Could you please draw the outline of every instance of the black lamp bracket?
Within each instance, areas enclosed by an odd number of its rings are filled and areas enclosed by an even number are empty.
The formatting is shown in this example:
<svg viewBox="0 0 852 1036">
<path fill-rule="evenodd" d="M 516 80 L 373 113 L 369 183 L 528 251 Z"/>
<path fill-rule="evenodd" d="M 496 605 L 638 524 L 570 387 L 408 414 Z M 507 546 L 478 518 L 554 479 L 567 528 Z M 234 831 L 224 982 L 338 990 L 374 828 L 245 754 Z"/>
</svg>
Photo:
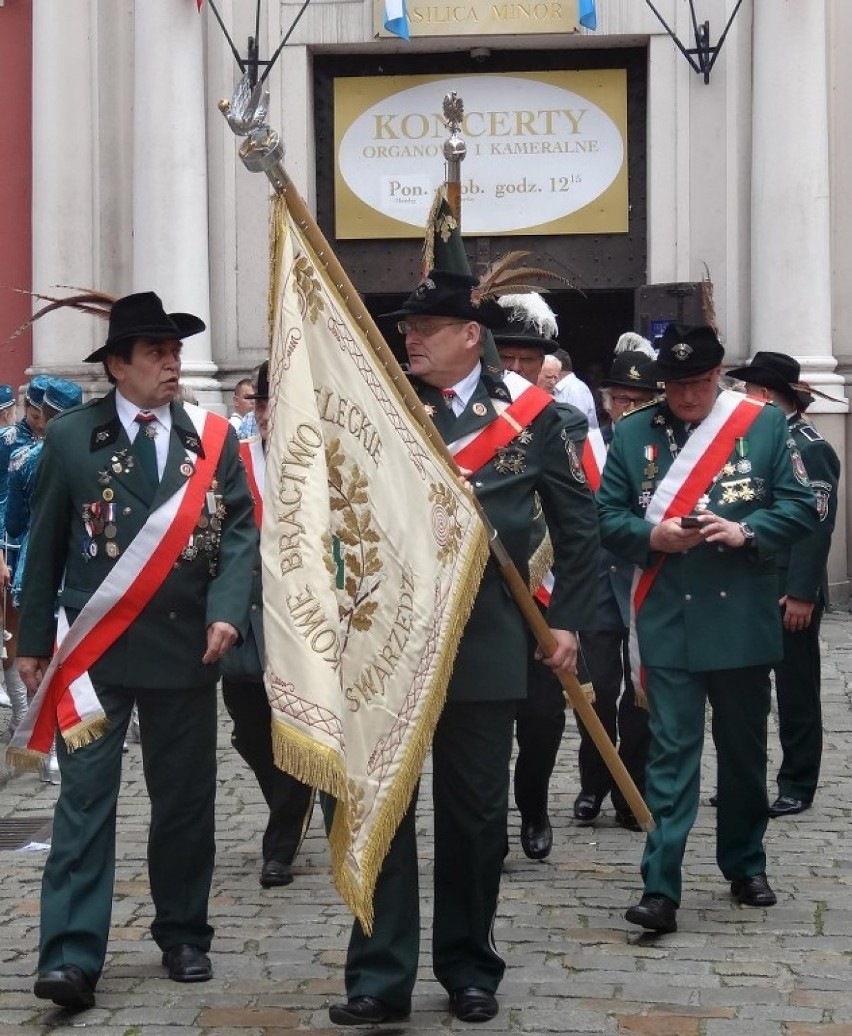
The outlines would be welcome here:
<svg viewBox="0 0 852 1036">
<path fill-rule="evenodd" d="M 723 32 L 717 44 L 711 46 L 710 41 L 709 20 L 699 24 L 695 9 L 695 0 L 688 0 L 689 4 L 695 42 L 695 47 L 688 48 L 682 43 L 651 0 L 644 1 L 658 19 L 695 72 L 703 76 L 704 84 L 709 84 L 710 74 L 737 13 L 743 1 L 738 0 L 730 16 Z"/>
<path fill-rule="evenodd" d="M 208 0 L 208 4 L 223 33 L 241 73 L 245 74 L 248 71 L 252 86 L 260 85 L 264 83 L 311 0 L 305 0 L 294 18 L 293 22 L 270 59 L 260 59 L 258 42 L 260 31 L 261 0 L 257 0 L 254 36 L 249 37 L 247 47 L 247 57 L 241 57 L 216 6 L 215 0 Z M 262 75 L 257 76 L 261 66 L 265 67 Z"/>
</svg>

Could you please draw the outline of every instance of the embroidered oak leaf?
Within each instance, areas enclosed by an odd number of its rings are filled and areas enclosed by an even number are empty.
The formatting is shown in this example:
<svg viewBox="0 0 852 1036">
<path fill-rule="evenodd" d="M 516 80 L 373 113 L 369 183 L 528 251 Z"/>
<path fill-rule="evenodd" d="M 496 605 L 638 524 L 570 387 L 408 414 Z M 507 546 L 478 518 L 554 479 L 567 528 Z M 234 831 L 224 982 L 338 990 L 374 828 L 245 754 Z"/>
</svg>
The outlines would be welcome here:
<svg viewBox="0 0 852 1036">
<path fill-rule="evenodd" d="M 336 438 L 328 442 L 326 448 L 330 507 L 336 517 L 330 542 L 336 540 L 340 548 L 339 557 L 326 566 L 330 573 L 334 570 L 344 648 L 351 630 L 365 631 L 371 628 L 377 603 L 371 599 L 381 584 L 383 567 L 377 547 L 380 537 L 373 525 L 373 516 L 369 506 L 369 484 L 366 476 L 357 463 L 353 462 L 346 469 L 346 459 L 340 440 Z"/>
<path fill-rule="evenodd" d="M 321 291 L 321 283 L 315 275 L 314 268 L 303 254 L 296 259 L 294 270 L 300 311 L 303 318 L 307 316 L 311 323 L 316 323 L 320 312 L 326 307 Z"/>
</svg>

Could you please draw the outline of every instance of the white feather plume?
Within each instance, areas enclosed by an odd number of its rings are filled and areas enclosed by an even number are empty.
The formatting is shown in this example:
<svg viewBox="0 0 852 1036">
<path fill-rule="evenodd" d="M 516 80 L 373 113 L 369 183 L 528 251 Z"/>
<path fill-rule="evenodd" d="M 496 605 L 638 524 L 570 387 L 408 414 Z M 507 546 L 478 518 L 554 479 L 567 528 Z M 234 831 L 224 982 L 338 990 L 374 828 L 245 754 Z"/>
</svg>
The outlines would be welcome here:
<svg viewBox="0 0 852 1036">
<path fill-rule="evenodd" d="M 635 332 L 625 332 L 619 338 L 615 347 L 614 354 L 618 355 L 627 351 L 635 351 L 643 353 L 653 359 L 657 358 L 657 350 L 654 349 L 649 340 Z"/>
<path fill-rule="evenodd" d="M 510 320 L 523 322 L 529 332 L 536 334 L 541 337 L 555 339 L 558 334 L 558 327 L 554 312 L 539 293 L 532 292 L 516 294 L 508 294 L 500 296 L 497 300 L 502 307 L 509 311 Z"/>
</svg>

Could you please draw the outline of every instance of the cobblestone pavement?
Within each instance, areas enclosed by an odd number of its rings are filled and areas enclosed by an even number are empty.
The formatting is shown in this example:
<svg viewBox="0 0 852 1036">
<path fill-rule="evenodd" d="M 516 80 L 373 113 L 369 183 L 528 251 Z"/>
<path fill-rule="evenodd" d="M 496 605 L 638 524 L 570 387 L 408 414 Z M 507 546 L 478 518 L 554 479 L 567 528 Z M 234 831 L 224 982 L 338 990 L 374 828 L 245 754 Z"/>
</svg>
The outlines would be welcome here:
<svg viewBox="0 0 852 1036">
<path fill-rule="evenodd" d="M 552 788 L 553 854 L 543 864 L 525 860 L 517 841 L 518 817 L 514 812 L 496 939 L 508 963 L 497 1019 L 475 1028 L 487 1032 L 688 1036 L 852 1036 L 852 841 L 849 836 L 852 771 L 848 746 L 852 717 L 852 614 L 840 610 L 824 619 L 823 692 L 826 738 L 822 785 L 813 809 L 798 817 L 771 821 L 768 835 L 769 875 L 780 897 L 775 909 L 757 910 L 735 904 L 714 862 L 714 810 L 703 804 L 688 847 L 679 932 L 659 938 L 643 935 L 623 920 L 624 909 L 637 897 L 643 836 L 615 827 L 609 803 L 594 828 L 575 828 L 569 818 L 577 788 L 575 727 L 569 722 Z M 273 1036 L 294 1030 L 341 1033 L 327 1022 L 327 1005 L 342 993 L 342 967 L 350 919 L 333 888 L 318 809 L 288 888 L 264 891 L 258 885 L 259 849 L 265 809 L 252 779 L 229 745 L 227 720 L 221 718 L 217 864 L 212 899 L 214 980 L 197 986 L 169 983 L 148 933 L 150 910 L 144 862 L 147 812 L 138 745 L 125 756 L 125 784 L 120 802 L 118 866 L 110 950 L 94 1009 L 76 1016 L 33 999 L 40 871 L 46 853 L 0 850 L 0 1035 L 81 1031 L 100 1036 L 210 1033 Z M 431 975 L 427 936 L 409 1024 L 383 1027 L 384 1032 L 442 1033 L 470 1028 L 449 1017 L 444 994 Z M 58 790 L 30 774 L 0 777 L 0 821 L 49 816 Z M 422 862 L 425 886 L 431 885 L 428 796 L 421 796 Z M 713 757 L 707 747 L 702 802 L 713 791 Z M 779 756 L 772 718 L 770 775 Z"/>
</svg>

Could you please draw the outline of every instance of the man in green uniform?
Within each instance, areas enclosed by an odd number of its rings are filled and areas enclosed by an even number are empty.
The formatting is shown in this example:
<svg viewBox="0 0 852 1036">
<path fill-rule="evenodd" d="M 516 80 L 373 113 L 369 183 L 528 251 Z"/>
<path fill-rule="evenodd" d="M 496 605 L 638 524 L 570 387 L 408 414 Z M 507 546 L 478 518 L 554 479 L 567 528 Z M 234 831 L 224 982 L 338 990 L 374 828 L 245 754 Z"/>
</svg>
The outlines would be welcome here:
<svg viewBox="0 0 852 1036">
<path fill-rule="evenodd" d="M 529 859 L 545 859 L 552 851 L 553 833 L 548 812 L 549 784 L 553 772 L 565 725 L 566 701 L 561 683 L 553 670 L 537 659 L 535 639 L 530 635 L 527 675 L 527 695 L 517 703 L 515 734 L 518 747 L 513 776 L 514 799 L 521 818 L 520 839 L 523 852 Z M 540 294 L 528 293 L 503 295 L 498 302 L 506 311 L 508 318 L 506 325 L 495 332 L 494 339 L 504 369 L 512 372 L 537 385 L 544 360 L 558 348 L 556 337 L 558 330 L 555 315 Z M 535 569 L 538 551 L 547 532 L 540 509 L 536 515 L 532 541 L 531 569 Z M 557 410 L 564 414 L 569 425 L 576 427 L 579 410 L 570 404 L 554 403 Z M 545 613 L 548 593 L 547 585 L 533 588 L 538 607 Z"/>
<path fill-rule="evenodd" d="M 182 339 L 205 330 L 203 321 L 188 313 L 167 314 L 154 292 L 122 297 L 113 304 L 106 343 L 86 360 L 103 363 L 114 391 L 54 418 L 48 428 L 33 500 L 33 519 L 21 616 L 20 670 L 31 693 L 43 685 L 16 735 L 30 748 L 49 720 L 52 734 L 56 719 L 75 751 L 58 738 L 61 790 L 55 811 L 51 851 L 43 873 L 40 948 L 36 996 L 76 1010 L 91 1006 L 106 954 L 114 883 L 116 802 L 121 781 L 122 747 L 133 704 L 137 704 L 151 816 L 147 856 L 155 914 L 151 930 L 171 979 L 183 983 L 210 979 L 208 902 L 214 859 L 214 817 L 219 661 L 247 627 L 252 568 L 258 547 L 251 500 L 234 433 L 224 418 L 178 403 Z M 56 598 L 60 628 L 71 627 L 57 654 L 74 659 L 75 641 L 89 659 L 90 699 L 106 719 L 81 738 L 67 721 L 71 703 L 82 708 L 83 694 L 76 683 L 65 690 L 62 669 L 49 664 L 57 633 Z M 49 695 L 55 680 L 62 692 L 58 704 Z"/>
<path fill-rule="evenodd" d="M 405 338 L 413 384 L 459 463 L 521 574 L 526 576 L 535 493 L 539 494 L 553 543 L 555 584 L 547 619 L 559 646 L 546 661 L 555 671 L 576 671 L 576 631 L 594 616 L 594 581 L 598 539 L 594 505 L 580 462 L 587 422 L 580 416 L 570 425 L 559 415 L 549 395 L 510 371 L 502 379 L 485 372 L 480 357 L 484 327 L 500 327 L 507 318 L 496 302 L 476 296 L 476 278 L 432 270 L 395 314 Z M 512 733 L 517 702 L 525 693 L 527 649 L 524 622 L 493 561 L 488 564 L 462 640 L 432 747 L 435 845 L 434 882 L 433 971 L 448 993 L 451 1012 L 462 1022 L 483 1022 L 498 1014 L 496 991 L 506 966 L 494 947 L 492 932 L 505 849 Z M 375 1024 L 402 1019 L 409 1014 L 418 963 L 420 928 L 415 809 L 413 801 L 393 840 L 375 888 L 373 934 L 369 936 L 354 922 L 346 964 L 347 1002 L 331 1006 L 330 1019 L 340 1025 Z M 507 440 L 488 449 L 482 430 L 492 433 L 508 428 Z"/>
<path fill-rule="evenodd" d="M 639 567 L 633 589 L 634 627 L 640 660 L 632 669 L 643 681 L 649 705 L 651 740 L 646 778 L 646 799 L 657 826 L 648 834 L 642 864 L 644 896 L 626 912 L 627 920 L 655 932 L 674 932 L 681 895 L 681 867 L 687 839 L 697 813 L 706 701 L 710 701 L 718 771 L 717 863 L 740 903 L 770 907 L 777 899 L 767 880 L 763 841 L 768 815 L 766 781 L 770 667 L 783 656 L 774 554 L 818 525 L 815 500 L 802 461 L 789 436 L 783 413 L 776 407 L 718 387 L 724 351 L 712 329 L 671 324 L 661 340 L 655 375 L 665 383 L 666 399 L 636 410 L 616 424 L 598 496 L 602 543 Z"/>
<path fill-rule="evenodd" d="M 756 353 L 748 366 L 727 371 L 728 376 L 745 381 L 748 394 L 774 402 L 785 414 L 791 436 L 802 457 L 817 501 L 820 522 L 816 530 L 777 554 L 784 655 L 774 667 L 782 761 L 777 777 L 778 796 L 769 808 L 770 817 L 792 816 L 810 807 L 817 788 L 822 752 L 822 733 L 819 628 L 828 597 L 827 563 L 836 516 L 840 462 L 835 451 L 803 414 L 814 398 L 800 384 L 800 365 L 794 358 L 783 353 L 764 351 Z"/>
</svg>

